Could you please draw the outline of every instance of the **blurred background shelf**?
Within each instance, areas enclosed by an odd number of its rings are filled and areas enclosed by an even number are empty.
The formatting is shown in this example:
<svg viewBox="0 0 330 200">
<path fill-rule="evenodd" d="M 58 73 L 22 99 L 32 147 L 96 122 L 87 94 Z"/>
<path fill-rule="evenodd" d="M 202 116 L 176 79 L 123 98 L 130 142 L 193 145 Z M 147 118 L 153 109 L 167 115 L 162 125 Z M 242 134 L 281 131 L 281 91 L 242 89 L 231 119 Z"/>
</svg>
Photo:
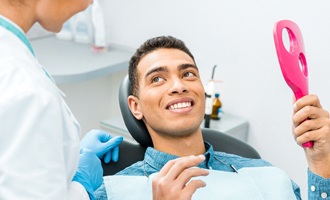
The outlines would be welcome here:
<svg viewBox="0 0 330 200">
<path fill-rule="evenodd" d="M 73 41 L 59 40 L 55 36 L 51 35 L 49 36 L 33 39 L 31 43 L 36 55 L 40 62 L 53 77 L 57 84 L 72 83 L 93 79 L 123 70 L 127 69 L 129 60 L 132 55 L 133 50 L 119 45 L 109 45 L 107 52 L 92 52 L 90 44 L 80 44 Z"/>
</svg>

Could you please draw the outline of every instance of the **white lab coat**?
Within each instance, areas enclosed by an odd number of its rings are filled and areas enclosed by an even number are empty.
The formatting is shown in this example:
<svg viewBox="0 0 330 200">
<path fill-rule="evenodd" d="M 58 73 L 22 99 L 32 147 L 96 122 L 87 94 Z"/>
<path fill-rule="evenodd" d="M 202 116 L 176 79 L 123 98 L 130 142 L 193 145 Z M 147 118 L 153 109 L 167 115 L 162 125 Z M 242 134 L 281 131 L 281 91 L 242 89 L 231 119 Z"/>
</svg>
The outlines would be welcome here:
<svg viewBox="0 0 330 200">
<path fill-rule="evenodd" d="M 79 142 L 80 126 L 74 117 L 64 101 L 56 86 L 52 81 L 45 73 L 41 66 L 27 47 L 18 37 L 11 32 L 0 26 L 0 199 L 29 199 L 33 200 L 42 199 L 76 199 L 89 198 L 82 185 L 76 182 L 71 182 L 77 168 L 79 160 Z"/>
</svg>

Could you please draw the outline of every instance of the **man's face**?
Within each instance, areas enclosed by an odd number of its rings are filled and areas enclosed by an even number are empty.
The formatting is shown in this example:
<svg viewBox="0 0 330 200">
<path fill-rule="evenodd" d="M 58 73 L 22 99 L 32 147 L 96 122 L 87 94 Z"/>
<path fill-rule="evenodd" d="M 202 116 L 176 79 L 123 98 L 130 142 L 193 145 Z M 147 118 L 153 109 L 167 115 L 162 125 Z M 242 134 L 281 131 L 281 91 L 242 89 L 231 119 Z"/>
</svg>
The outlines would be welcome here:
<svg viewBox="0 0 330 200">
<path fill-rule="evenodd" d="M 158 49 L 142 57 L 137 67 L 139 78 L 139 99 L 134 97 L 135 101 L 129 101 L 130 107 L 136 118 L 144 120 L 150 134 L 159 134 L 169 136 L 187 136 L 197 131 L 203 119 L 205 110 L 205 94 L 202 82 L 201 82 L 198 70 L 192 58 L 184 52 L 176 49 Z"/>
</svg>

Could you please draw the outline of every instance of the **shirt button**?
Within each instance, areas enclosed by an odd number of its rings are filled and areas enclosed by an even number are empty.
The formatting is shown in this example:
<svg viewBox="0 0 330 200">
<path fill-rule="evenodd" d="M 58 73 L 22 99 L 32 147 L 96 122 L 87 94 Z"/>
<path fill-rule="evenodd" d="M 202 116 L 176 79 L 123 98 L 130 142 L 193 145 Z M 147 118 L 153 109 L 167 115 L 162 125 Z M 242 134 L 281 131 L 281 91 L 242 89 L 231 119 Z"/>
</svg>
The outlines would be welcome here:
<svg viewBox="0 0 330 200">
<path fill-rule="evenodd" d="M 321 192 L 321 196 L 323 199 L 327 198 L 327 193 L 323 192 L 322 194 Z"/>
<path fill-rule="evenodd" d="M 310 188 L 313 193 L 316 189 L 317 188 L 313 185 L 311 185 L 311 188 Z"/>
</svg>

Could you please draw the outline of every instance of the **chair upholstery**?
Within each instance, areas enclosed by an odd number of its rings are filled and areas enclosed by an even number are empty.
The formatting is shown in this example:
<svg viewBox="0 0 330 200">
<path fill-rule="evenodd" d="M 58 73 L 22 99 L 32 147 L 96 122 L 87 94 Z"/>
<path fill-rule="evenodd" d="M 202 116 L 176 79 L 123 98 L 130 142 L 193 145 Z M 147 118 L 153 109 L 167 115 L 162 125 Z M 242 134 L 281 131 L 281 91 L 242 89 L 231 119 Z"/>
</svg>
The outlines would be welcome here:
<svg viewBox="0 0 330 200">
<path fill-rule="evenodd" d="M 119 93 L 119 102 L 122 115 L 125 124 L 129 132 L 133 137 L 139 144 L 135 144 L 124 140 L 119 147 L 119 161 L 116 163 L 112 162 L 108 164 L 102 163 L 104 171 L 104 175 L 112 175 L 136 162 L 136 161 L 143 160 L 144 154 L 147 147 L 152 146 L 152 141 L 150 136 L 143 122 L 135 118 L 130 111 L 129 106 L 128 108 L 127 98 L 130 94 L 130 89 L 128 75 L 123 80 L 120 86 Z M 203 139 L 213 145 L 214 150 L 239 155 L 244 157 L 253 158 L 260 158 L 259 153 L 251 146 L 244 142 L 229 135 L 225 134 L 213 129 L 202 128 Z"/>
<path fill-rule="evenodd" d="M 127 99 L 130 94 L 131 96 L 131 93 L 128 75 L 123 79 L 123 80 L 120 86 L 119 91 L 119 100 L 120 108 L 124 122 L 129 132 L 132 136 L 138 143 L 144 147 L 153 146 L 151 138 L 143 121 L 139 120 L 136 119 L 131 112 L 128 105 Z"/>
</svg>

